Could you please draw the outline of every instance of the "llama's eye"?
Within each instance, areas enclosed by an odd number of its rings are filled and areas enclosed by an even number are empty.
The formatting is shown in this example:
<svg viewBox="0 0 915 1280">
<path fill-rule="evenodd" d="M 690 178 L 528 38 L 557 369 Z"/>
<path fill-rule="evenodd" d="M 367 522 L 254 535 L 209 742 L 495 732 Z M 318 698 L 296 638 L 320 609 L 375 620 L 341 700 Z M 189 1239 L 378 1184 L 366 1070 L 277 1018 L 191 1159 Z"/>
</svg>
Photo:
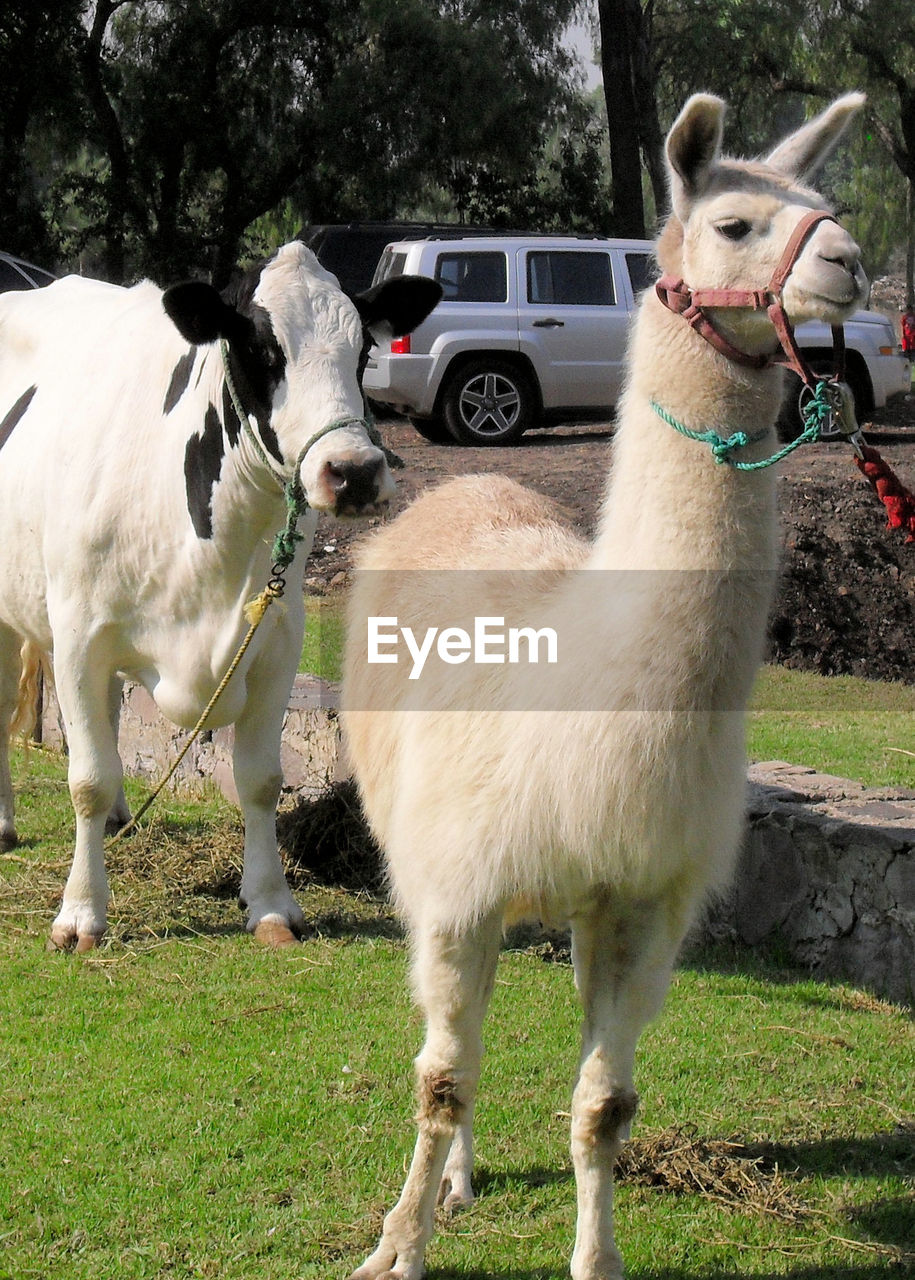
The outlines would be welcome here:
<svg viewBox="0 0 915 1280">
<path fill-rule="evenodd" d="M 746 237 L 751 230 L 751 225 L 747 220 L 736 218 L 728 219 L 716 225 L 716 230 L 723 236 L 732 241 L 738 241 Z"/>
</svg>

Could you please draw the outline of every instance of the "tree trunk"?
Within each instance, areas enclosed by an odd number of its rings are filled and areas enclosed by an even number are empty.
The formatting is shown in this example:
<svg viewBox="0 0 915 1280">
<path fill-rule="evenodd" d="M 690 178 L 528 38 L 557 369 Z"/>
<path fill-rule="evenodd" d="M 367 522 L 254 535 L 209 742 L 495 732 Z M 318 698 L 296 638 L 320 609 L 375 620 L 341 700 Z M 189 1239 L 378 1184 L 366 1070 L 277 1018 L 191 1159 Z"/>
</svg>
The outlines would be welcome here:
<svg viewBox="0 0 915 1280">
<path fill-rule="evenodd" d="M 625 0 L 627 6 L 632 54 L 633 84 L 642 160 L 647 171 L 652 191 L 655 219 L 658 224 L 666 214 L 669 201 L 666 167 L 664 161 L 664 137 L 658 116 L 655 72 L 652 59 L 652 35 L 649 11 L 654 6 L 648 5 L 643 9 L 641 0 Z"/>
<path fill-rule="evenodd" d="M 610 149 L 614 233 L 619 236 L 645 238 L 645 218 L 642 188 L 638 120 L 634 83 L 634 56 L 631 26 L 627 13 L 627 0 L 598 0 L 602 76 L 607 112 Z"/>
<path fill-rule="evenodd" d="M 915 310 L 915 190 L 913 190 L 913 178 L 909 175 L 906 179 L 906 247 L 905 270 L 905 311 Z"/>
</svg>

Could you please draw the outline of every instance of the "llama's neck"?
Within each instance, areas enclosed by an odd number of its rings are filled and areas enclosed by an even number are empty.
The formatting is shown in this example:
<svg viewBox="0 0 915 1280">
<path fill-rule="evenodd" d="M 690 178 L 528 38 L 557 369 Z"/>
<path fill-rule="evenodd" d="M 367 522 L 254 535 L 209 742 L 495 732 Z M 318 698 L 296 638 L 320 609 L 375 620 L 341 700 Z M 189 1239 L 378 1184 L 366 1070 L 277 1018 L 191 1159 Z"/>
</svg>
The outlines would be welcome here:
<svg viewBox="0 0 915 1280">
<path fill-rule="evenodd" d="M 630 377 L 619 410 L 611 473 L 592 557 L 593 568 L 690 570 L 776 569 L 775 468 L 746 472 L 716 462 L 709 445 L 684 437 L 655 413 L 653 401 L 693 432 L 715 431 L 724 438 L 739 430 L 762 440 L 736 452 L 740 461 L 756 461 L 771 455 L 775 448 L 774 424 L 781 396 L 781 372 L 749 370 L 728 362 L 649 294 L 642 305 L 634 327 Z"/>
</svg>

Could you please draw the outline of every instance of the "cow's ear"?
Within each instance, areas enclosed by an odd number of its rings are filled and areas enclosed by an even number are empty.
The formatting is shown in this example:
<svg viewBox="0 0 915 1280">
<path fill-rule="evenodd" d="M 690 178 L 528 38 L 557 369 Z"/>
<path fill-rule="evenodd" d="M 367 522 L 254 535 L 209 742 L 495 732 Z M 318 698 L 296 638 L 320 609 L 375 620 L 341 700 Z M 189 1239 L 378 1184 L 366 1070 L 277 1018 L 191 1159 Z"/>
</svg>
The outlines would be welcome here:
<svg viewBox="0 0 915 1280">
<path fill-rule="evenodd" d="M 163 293 L 163 308 L 185 340 L 194 345 L 211 343 L 220 338 L 234 339 L 238 337 L 250 323 L 233 307 L 225 302 L 217 290 L 206 283 L 193 281 L 172 286 Z"/>
<path fill-rule="evenodd" d="M 413 331 L 432 311 L 442 297 L 442 289 L 438 282 L 424 276 L 399 276 L 390 279 L 357 296 L 354 300 L 364 325 L 376 340 L 404 335 Z"/>
</svg>

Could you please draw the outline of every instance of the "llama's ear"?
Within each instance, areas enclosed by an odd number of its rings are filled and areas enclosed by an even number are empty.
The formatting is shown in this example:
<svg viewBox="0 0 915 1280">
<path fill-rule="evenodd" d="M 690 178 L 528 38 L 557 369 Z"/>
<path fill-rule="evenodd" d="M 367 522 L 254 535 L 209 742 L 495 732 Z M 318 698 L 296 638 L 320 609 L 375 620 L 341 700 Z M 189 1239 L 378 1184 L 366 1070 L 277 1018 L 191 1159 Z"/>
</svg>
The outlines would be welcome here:
<svg viewBox="0 0 915 1280">
<path fill-rule="evenodd" d="M 767 164 L 794 180 L 811 179 L 825 161 L 854 117 L 862 108 L 866 100 L 864 93 L 854 92 L 840 97 L 826 110 L 791 135 L 775 148 L 767 158 Z"/>
<path fill-rule="evenodd" d="M 719 154 L 722 139 L 725 104 L 720 98 L 706 94 L 696 94 L 689 99 L 668 134 L 666 146 L 673 209 L 682 220 L 687 217 L 691 204 L 703 191 L 710 171 Z"/>
</svg>

